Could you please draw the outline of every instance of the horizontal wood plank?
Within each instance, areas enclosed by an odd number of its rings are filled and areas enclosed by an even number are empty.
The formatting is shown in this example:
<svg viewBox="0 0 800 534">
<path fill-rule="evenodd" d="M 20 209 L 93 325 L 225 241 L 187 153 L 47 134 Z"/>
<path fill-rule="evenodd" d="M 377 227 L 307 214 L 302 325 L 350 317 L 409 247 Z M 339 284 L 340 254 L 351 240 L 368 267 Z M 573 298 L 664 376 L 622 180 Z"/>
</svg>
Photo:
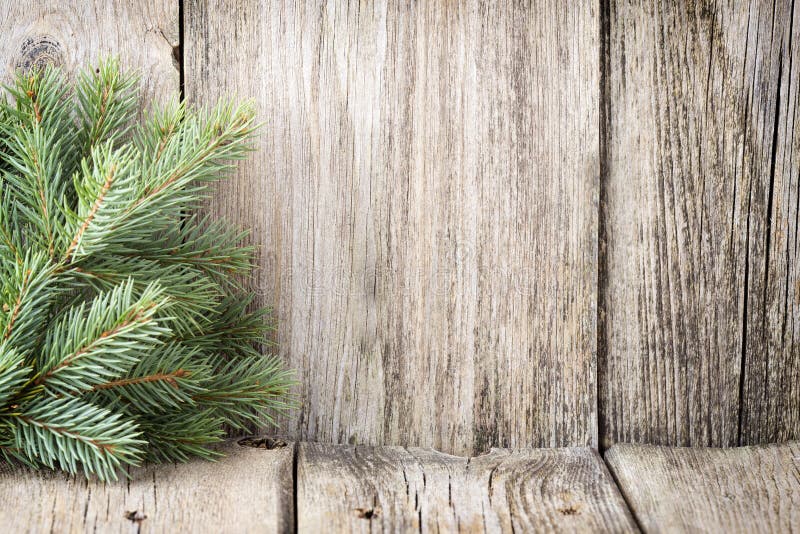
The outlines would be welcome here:
<svg viewBox="0 0 800 534">
<path fill-rule="evenodd" d="M 758 446 L 729 449 L 677 448 L 650 446 L 616 445 L 606 452 L 605 458 L 642 528 L 648 532 L 721 532 L 734 533 L 773 532 L 777 533 L 794 532 L 800 530 L 800 443 L 794 442 L 783 445 Z"/>
<path fill-rule="evenodd" d="M 299 448 L 297 463 L 297 512 L 299 532 L 576 532 L 629 532 L 637 529 L 603 462 L 596 453 L 587 448 L 565 449 L 493 449 L 488 454 L 469 458 L 446 455 L 429 449 L 391 447 L 343 446 L 303 443 Z"/>
<path fill-rule="evenodd" d="M 169 532 L 265 532 L 285 532 L 293 526 L 293 445 L 289 444 L 270 450 L 261 447 L 243 446 L 230 442 L 220 448 L 227 456 L 217 462 L 194 461 L 180 465 L 148 466 L 131 470 L 131 480 L 105 484 L 79 477 L 70 477 L 47 471 L 33 473 L 26 469 L 13 468 L 0 464 L 0 529 L 4 532 L 50 532 L 63 533 L 108 532 L 154 533 Z"/>
</svg>

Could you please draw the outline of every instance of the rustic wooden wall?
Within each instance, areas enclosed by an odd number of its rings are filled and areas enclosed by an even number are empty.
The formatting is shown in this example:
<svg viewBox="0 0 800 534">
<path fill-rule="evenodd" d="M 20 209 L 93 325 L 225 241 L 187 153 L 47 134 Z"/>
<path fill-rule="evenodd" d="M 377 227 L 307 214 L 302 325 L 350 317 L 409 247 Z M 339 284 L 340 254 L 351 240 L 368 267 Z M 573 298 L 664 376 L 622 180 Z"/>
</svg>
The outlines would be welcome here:
<svg viewBox="0 0 800 534">
<path fill-rule="evenodd" d="M 596 444 L 595 319 L 596 315 L 599 76 L 599 12 L 595 3 L 550 1 L 497 5 L 492 2 L 320 2 L 263 0 L 236 3 L 187 1 L 185 7 L 186 98 L 198 103 L 232 91 L 255 97 L 265 124 L 255 158 L 220 189 L 211 210 L 255 229 L 254 240 L 261 246 L 260 269 L 254 284 L 278 313 L 280 354 L 299 371 L 303 408 L 286 427 L 295 438 L 340 442 L 415 444 L 461 454 L 491 446 Z"/>
<path fill-rule="evenodd" d="M 338 442 L 432 446 L 456 454 L 480 451 L 489 446 L 608 445 L 620 441 L 704 445 L 728 445 L 800 438 L 800 280 L 797 260 L 800 189 L 800 138 L 793 133 L 798 107 L 800 5 L 790 0 L 740 2 L 599 0 L 583 2 L 400 1 L 197 0 L 0 2 L 0 77 L 7 80 L 14 68 L 50 61 L 73 69 L 110 53 L 142 71 L 146 100 L 167 98 L 185 80 L 184 95 L 192 103 L 206 103 L 225 93 L 255 98 L 265 124 L 253 158 L 219 190 L 209 209 L 253 230 L 252 241 L 260 246 L 259 269 L 251 285 L 277 311 L 280 354 L 299 372 L 301 409 L 280 429 L 296 438 Z"/>
<path fill-rule="evenodd" d="M 602 304 L 600 402 L 602 442 L 630 441 L 682 445 L 731 445 L 800 437 L 800 356 L 798 352 L 800 289 L 797 277 L 798 170 L 800 155 L 793 128 L 798 102 L 798 50 L 791 45 L 800 28 L 792 24 L 800 9 L 792 0 L 739 2 L 613 1 L 609 4 L 604 91 L 607 114 L 604 133 L 607 167 L 603 182 L 603 255 L 600 291 Z"/>
</svg>

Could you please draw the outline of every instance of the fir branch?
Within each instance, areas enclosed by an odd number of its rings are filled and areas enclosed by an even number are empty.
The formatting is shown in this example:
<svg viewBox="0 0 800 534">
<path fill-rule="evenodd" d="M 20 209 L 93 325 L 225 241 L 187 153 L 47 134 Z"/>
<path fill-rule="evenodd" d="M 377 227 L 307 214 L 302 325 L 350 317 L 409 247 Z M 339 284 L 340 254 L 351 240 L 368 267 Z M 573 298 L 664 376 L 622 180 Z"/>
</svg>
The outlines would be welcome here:
<svg viewBox="0 0 800 534">
<path fill-rule="evenodd" d="M 2 284 L 0 296 L 1 305 L 0 324 L 0 337 L 21 353 L 31 351 L 41 331 L 35 327 L 40 324 L 49 312 L 49 307 L 58 290 L 54 285 L 54 269 L 42 253 L 29 253 L 21 263 L 4 264 L 0 269 L 0 280 Z"/>
<path fill-rule="evenodd" d="M 91 159 L 82 161 L 82 176 L 74 181 L 78 204 L 77 213 L 67 212 L 67 230 L 72 239 L 64 252 L 62 263 L 69 264 L 82 257 L 101 252 L 109 245 L 110 238 L 116 233 L 126 235 L 127 228 L 121 224 L 121 217 L 136 197 L 140 186 L 134 166 L 134 157 L 129 150 L 113 150 L 111 143 L 107 142 L 91 149 Z"/>
<path fill-rule="evenodd" d="M 23 261 L 20 251 L 22 247 L 21 237 L 21 233 L 15 221 L 17 219 L 15 206 L 7 189 L 5 188 L 4 179 L 0 176 L 0 257 L 4 262 L 13 261 L 19 264 Z"/>
<path fill-rule="evenodd" d="M 194 409 L 169 412 L 153 417 L 144 418 L 140 417 L 136 419 L 149 446 L 146 452 L 146 460 L 158 462 L 185 462 L 194 456 L 209 459 L 219 458 L 220 454 L 208 446 L 221 442 L 225 434 L 221 425 L 226 421 L 219 417 L 211 410 Z"/>
<path fill-rule="evenodd" d="M 120 256 L 145 258 L 164 264 L 179 264 L 188 266 L 199 270 L 223 284 L 239 287 L 236 277 L 248 273 L 252 268 L 253 256 L 255 251 L 254 247 L 241 245 L 249 233 L 230 229 L 223 220 L 213 221 L 208 216 L 201 218 L 192 213 L 180 224 L 172 225 L 156 236 L 147 244 L 134 243 L 130 248 L 121 248 L 116 251 Z"/>
<path fill-rule="evenodd" d="M 273 423 L 276 413 L 284 412 L 290 408 L 292 404 L 289 400 L 290 387 L 294 385 L 291 373 L 282 370 L 282 365 L 277 358 L 270 356 L 262 356 L 228 361 L 223 357 L 216 358 L 215 365 L 216 372 L 206 386 L 208 392 L 193 396 L 195 401 L 211 410 L 233 428 L 243 430 L 264 421 Z"/>
<path fill-rule="evenodd" d="M 38 244 L 52 257 L 54 253 L 59 232 L 60 215 L 59 204 L 63 201 L 69 177 L 77 164 L 78 157 L 74 148 L 75 138 L 75 127 L 71 116 L 72 110 L 63 76 L 59 70 L 48 67 L 43 70 L 37 70 L 27 75 L 18 74 L 13 85 L 4 89 L 15 98 L 15 106 L 6 106 L 2 115 L 6 119 L 0 126 L 2 147 L 2 166 L 6 168 L 5 181 L 18 207 L 18 215 L 32 231 L 28 242 Z"/>
<path fill-rule="evenodd" d="M 96 194 L 93 202 L 87 213 L 82 218 L 78 228 L 65 253 L 64 261 L 68 263 L 71 261 L 73 253 L 80 243 L 83 236 L 92 221 L 95 217 L 111 187 L 117 170 L 116 163 L 112 163 L 108 169 L 105 180 Z"/>
<path fill-rule="evenodd" d="M 95 385 L 92 400 L 103 399 L 103 403 L 119 405 L 126 414 L 136 415 L 162 412 L 196 405 L 193 396 L 207 391 L 202 385 L 211 376 L 211 369 L 205 362 L 198 350 L 173 342 L 150 351 L 127 373 L 122 377 Z"/>
<path fill-rule="evenodd" d="M 164 265 L 140 257 L 107 257 L 100 261 L 84 262 L 86 267 L 76 267 L 64 273 L 65 277 L 70 277 L 73 282 L 67 282 L 79 287 L 91 287 L 101 291 L 108 290 L 131 277 L 136 288 L 142 289 L 152 282 L 158 282 L 164 295 L 168 298 L 167 309 L 169 316 L 164 318 L 163 323 L 180 336 L 192 336 L 204 329 L 217 312 L 218 303 L 223 294 L 220 285 L 199 271 L 182 265 Z"/>
<path fill-rule="evenodd" d="M 97 69 L 84 70 L 79 74 L 76 89 L 77 108 L 80 125 L 77 137 L 77 143 L 83 155 L 88 155 L 92 147 L 104 140 L 111 140 L 115 143 L 122 139 L 131 128 L 136 111 L 138 93 L 137 76 L 119 71 L 119 62 L 115 59 L 110 59 L 101 63 Z"/>
<path fill-rule="evenodd" d="M 110 291 L 94 298 L 88 309 L 82 304 L 72 309 L 49 331 L 43 344 L 40 370 L 34 381 L 34 385 L 44 385 L 47 389 L 60 394 L 67 394 L 88 389 L 111 378 L 121 376 L 139 360 L 140 354 L 149 350 L 169 334 L 169 330 L 161 325 L 155 316 L 166 301 L 161 298 L 161 288 L 151 285 L 145 288 L 141 295 L 135 298 L 133 280 L 129 280 Z"/>
<path fill-rule="evenodd" d="M 0 415 L 9 409 L 15 409 L 10 404 L 26 383 L 31 373 L 32 369 L 25 364 L 24 357 L 6 343 L 0 344 Z"/>
<path fill-rule="evenodd" d="M 222 439 L 225 424 L 239 429 L 266 422 L 289 406 L 292 379 L 275 358 L 260 353 L 270 342 L 267 310 L 253 310 L 252 299 L 240 283 L 253 267 L 253 248 L 241 245 L 247 234 L 194 214 L 209 184 L 225 175 L 248 151 L 254 127 L 252 106 L 223 103 L 208 110 L 193 111 L 176 101 L 154 111 L 142 124 L 136 124 L 138 78 L 122 73 L 113 59 L 81 74 L 74 92 L 69 91 L 62 72 L 49 68 L 19 75 L 6 91 L 11 101 L 0 100 L 0 461 L 77 471 L 104 479 L 115 478 L 119 466 L 136 464 L 143 458 L 166 461 L 219 455 L 208 446 Z"/>
<path fill-rule="evenodd" d="M 77 473 L 80 465 L 86 474 L 95 474 L 104 479 L 117 479 L 116 472 L 123 462 L 127 464 L 137 464 L 143 454 L 142 446 L 146 442 L 140 439 L 140 432 L 135 424 L 108 410 L 91 405 L 79 399 L 44 397 L 26 407 L 22 413 L 14 418 L 15 447 L 24 452 L 27 457 L 51 468 L 57 466 L 71 473 Z"/>
</svg>

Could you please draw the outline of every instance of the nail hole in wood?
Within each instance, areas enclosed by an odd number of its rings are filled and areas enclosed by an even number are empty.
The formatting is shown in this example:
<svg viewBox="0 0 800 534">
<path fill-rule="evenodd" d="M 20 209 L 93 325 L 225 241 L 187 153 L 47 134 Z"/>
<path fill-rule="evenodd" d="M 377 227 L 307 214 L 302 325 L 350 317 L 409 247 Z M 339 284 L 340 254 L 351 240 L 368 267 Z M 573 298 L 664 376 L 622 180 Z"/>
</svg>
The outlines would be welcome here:
<svg viewBox="0 0 800 534">
<path fill-rule="evenodd" d="M 357 517 L 364 519 L 371 520 L 378 517 L 380 514 L 380 508 L 355 508 L 354 511 Z"/>
<path fill-rule="evenodd" d="M 579 513 L 579 507 L 576 505 L 570 505 L 565 507 L 561 508 L 558 509 L 559 513 L 566 516 L 578 515 Z"/>
<path fill-rule="evenodd" d="M 142 522 L 147 519 L 147 515 L 146 515 L 136 510 L 132 511 L 126 511 L 124 515 L 126 519 L 130 521 L 138 524 Z"/>
</svg>

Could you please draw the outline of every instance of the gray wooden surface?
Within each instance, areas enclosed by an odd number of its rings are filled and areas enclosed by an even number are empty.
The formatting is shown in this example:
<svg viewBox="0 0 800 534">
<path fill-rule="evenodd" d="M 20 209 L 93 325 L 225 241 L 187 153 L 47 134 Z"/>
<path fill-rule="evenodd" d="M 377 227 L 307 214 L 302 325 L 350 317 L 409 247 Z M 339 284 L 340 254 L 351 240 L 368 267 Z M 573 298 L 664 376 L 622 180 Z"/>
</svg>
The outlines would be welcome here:
<svg viewBox="0 0 800 534">
<path fill-rule="evenodd" d="M 221 186 L 209 210 L 253 229 L 253 241 L 261 246 L 260 269 L 251 284 L 278 313 L 281 354 L 299 372 L 302 409 L 285 427 L 298 438 L 345 443 L 429 446 L 464 455 L 494 446 L 596 445 L 596 352 L 597 204 L 599 169 L 599 12 L 596 2 L 514 2 L 500 8 L 491 2 L 366 2 L 246 1 L 234 3 L 185 1 L 184 41 L 186 97 L 197 104 L 231 92 L 254 97 L 266 123 L 253 158 L 242 166 L 237 178 Z"/>
<path fill-rule="evenodd" d="M 334 445 L 301 442 L 298 447 L 276 440 L 252 439 L 240 445 L 233 441 L 222 447 L 227 456 L 216 463 L 197 461 L 177 466 L 142 467 L 131 471 L 131 480 L 105 484 L 48 472 L 36 473 L 0 465 L 0 522 L 3 532 L 283 532 L 439 532 L 637 532 L 640 525 L 645 532 L 794 532 L 800 524 L 800 447 L 799 443 L 726 449 L 676 448 L 616 444 L 604 455 L 613 476 L 597 453 L 587 448 L 559 449 L 493 449 L 486 454 L 469 458 L 450 456 L 429 449 Z"/>
<path fill-rule="evenodd" d="M 607 451 L 605 457 L 628 502 L 644 530 L 648 532 L 709 532 L 744 533 L 765 532 L 784 533 L 800 531 L 800 443 L 794 442 L 784 445 L 759 446 L 728 449 L 700 449 L 618 445 Z"/>
<path fill-rule="evenodd" d="M 180 66 L 173 50 L 179 46 L 179 2 L 172 0 L 140 0 L 135 2 L 94 0 L 39 0 L 24 2 L 13 0 L 0 0 L 0 80 L 5 83 L 11 79 L 15 70 L 50 63 L 62 66 L 69 73 L 94 64 L 101 58 L 117 55 L 125 68 L 138 70 L 142 77 L 141 87 L 146 103 L 163 100 L 178 91 Z"/>
<path fill-rule="evenodd" d="M 776 442 L 800 438 L 800 270 L 797 265 L 800 258 L 798 227 L 800 188 L 800 137 L 794 130 L 800 107 L 800 2 L 779 1 L 771 15 L 766 5 L 758 6 L 759 36 L 760 40 L 752 61 L 757 65 L 750 102 L 752 116 L 749 137 L 752 141 L 753 196 L 750 220 L 747 297 L 747 319 L 740 444 Z"/>
<path fill-rule="evenodd" d="M 38 533 L 129 532 L 133 533 L 196 532 L 222 533 L 267 532 L 285 532 L 293 527 L 293 444 L 271 450 L 239 445 L 232 441 L 220 449 L 229 456 L 215 463 L 198 461 L 176 466 L 145 467 L 133 469 L 129 480 L 105 484 L 51 472 L 34 473 L 0 464 L 0 531 L 12 533 Z"/>
<path fill-rule="evenodd" d="M 187 100 L 200 104 L 228 94 L 255 98 L 266 123 L 253 158 L 218 193 L 208 209 L 252 229 L 261 267 L 251 282 L 262 302 L 276 305 L 281 355 L 299 371 L 302 408 L 282 425 L 292 436 L 346 443 L 419 445 L 470 455 L 495 446 L 609 445 L 618 441 L 714 446 L 800 438 L 800 391 L 798 241 L 800 152 L 793 128 L 798 105 L 798 4 L 789 0 L 712 3 L 620 0 L 496 5 L 491 2 L 332 2 L 155 0 L 145 2 L 46 0 L 23 3 L 1 0 L 0 5 L 0 79 L 8 80 L 13 69 L 53 61 L 69 71 L 110 53 L 142 72 L 146 101 L 161 100 L 179 88 L 182 67 Z"/>
<path fill-rule="evenodd" d="M 800 24 L 792 24 L 800 9 L 791 0 L 739 2 L 610 1 L 604 91 L 607 121 L 603 136 L 607 166 L 602 185 L 601 309 L 600 420 L 602 445 L 620 441 L 682 445 L 732 445 L 744 443 L 799 437 L 800 429 L 800 356 L 795 332 L 798 321 L 797 239 L 799 139 L 793 132 L 798 96 L 798 52 L 791 39 L 800 33 Z"/>
<path fill-rule="evenodd" d="M 469 458 L 446 455 L 429 449 L 392 447 L 338 446 L 303 443 L 299 447 L 297 479 L 297 512 L 299 532 L 629 532 L 637 530 L 623 500 L 600 457 L 588 448 L 558 449 L 492 449 L 488 454 Z"/>
</svg>

